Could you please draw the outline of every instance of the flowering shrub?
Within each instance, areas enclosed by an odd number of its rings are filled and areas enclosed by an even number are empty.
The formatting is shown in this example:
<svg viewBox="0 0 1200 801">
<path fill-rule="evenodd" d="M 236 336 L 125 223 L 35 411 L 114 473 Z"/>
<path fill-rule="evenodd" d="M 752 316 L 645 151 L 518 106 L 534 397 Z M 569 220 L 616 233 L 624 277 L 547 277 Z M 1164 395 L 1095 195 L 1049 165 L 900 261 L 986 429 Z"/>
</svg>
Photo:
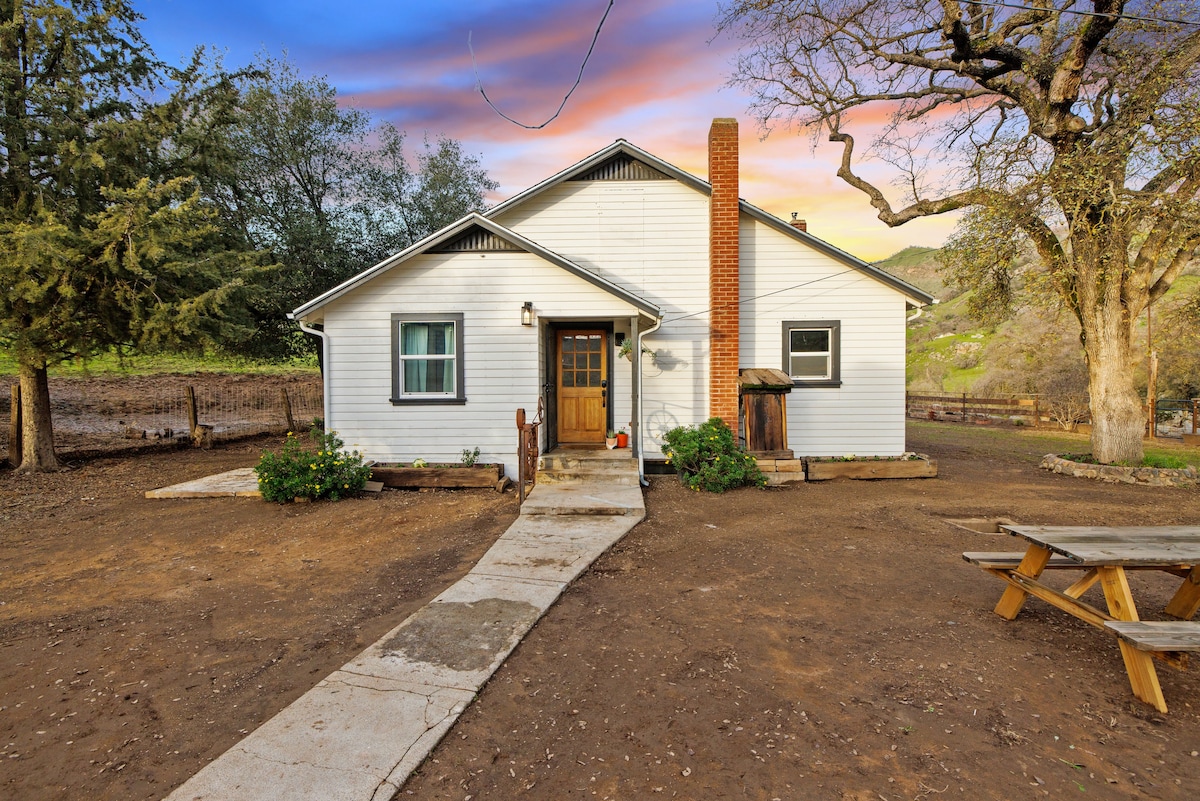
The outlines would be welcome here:
<svg viewBox="0 0 1200 801">
<path fill-rule="evenodd" d="M 669 463 L 673 464 L 683 483 L 693 489 L 719 493 L 740 486 L 765 486 L 766 479 L 758 468 L 755 459 L 737 446 L 731 431 L 720 418 L 714 418 L 698 426 L 678 427 L 668 432 L 664 438 L 667 444 L 662 447 Z"/>
<path fill-rule="evenodd" d="M 263 452 L 255 471 L 258 477 L 258 487 L 265 501 L 287 502 L 297 498 L 337 500 L 356 493 L 363 488 L 371 473 L 371 468 L 363 463 L 361 452 L 342 450 L 343 443 L 334 432 L 325 433 L 315 430 L 309 435 L 317 450 L 306 447 L 301 438 L 290 432 L 280 453 Z"/>
</svg>

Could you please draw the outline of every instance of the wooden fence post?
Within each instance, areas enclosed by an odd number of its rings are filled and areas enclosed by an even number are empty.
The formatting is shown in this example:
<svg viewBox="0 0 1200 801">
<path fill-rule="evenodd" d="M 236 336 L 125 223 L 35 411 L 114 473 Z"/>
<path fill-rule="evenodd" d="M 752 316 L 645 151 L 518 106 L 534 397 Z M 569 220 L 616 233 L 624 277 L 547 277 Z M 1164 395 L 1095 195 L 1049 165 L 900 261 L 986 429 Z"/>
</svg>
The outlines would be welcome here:
<svg viewBox="0 0 1200 801">
<path fill-rule="evenodd" d="M 962 403 L 961 422 L 966 422 L 967 418 L 967 395 L 964 391 L 962 394 Z"/>
<path fill-rule="evenodd" d="M 1191 426 L 1193 435 L 1197 434 L 1198 430 L 1198 417 L 1200 417 L 1200 399 L 1192 399 L 1192 411 Z"/>
<path fill-rule="evenodd" d="M 195 436 L 198 425 L 198 415 L 196 397 L 194 387 L 190 385 L 186 387 L 186 398 L 189 436 Z"/>
<path fill-rule="evenodd" d="M 23 436 L 20 384 L 14 384 L 11 388 L 10 421 L 8 447 L 8 461 L 14 469 L 20 466 L 23 459 Z"/>
<path fill-rule="evenodd" d="M 1040 428 L 1040 396 L 1035 394 L 1034 397 L 1034 428 Z"/>
<path fill-rule="evenodd" d="M 292 407 L 287 389 L 286 387 L 281 387 L 280 391 L 281 401 L 284 412 L 288 432 L 294 432 L 295 430 Z"/>
</svg>

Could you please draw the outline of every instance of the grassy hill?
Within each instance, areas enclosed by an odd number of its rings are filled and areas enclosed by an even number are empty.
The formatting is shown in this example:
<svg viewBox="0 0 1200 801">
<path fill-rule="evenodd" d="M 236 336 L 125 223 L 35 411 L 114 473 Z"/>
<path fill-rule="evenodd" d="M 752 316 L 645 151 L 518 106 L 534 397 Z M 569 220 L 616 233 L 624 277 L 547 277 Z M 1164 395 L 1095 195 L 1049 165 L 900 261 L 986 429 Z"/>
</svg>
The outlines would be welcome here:
<svg viewBox="0 0 1200 801">
<path fill-rule="evenodd" d="M 940 302 L 924 310 L 907 325 L 907 384 L 912 391 L 960 393 L 973 391 L 976 384 L 987 375 L 990 367 L 984 357 L 991 345 L 998 340 L 1019 338 L 1027 334 L 1011 321 L 994 326 L 985 326 L 972 318 L 966 309 L 971 294 L 946 285 L 941 276 L 940 249 L 911 245 L 874 265 L 934 295 Z M 1193 264 L 1154 308 L 1165 309 L 1179 299 L 1200 292 L 1200 265 Z M 1074 320 L 1060 317 L 1060 325 L 1076 331 Z M 1160 347 L 1165 358 L 1171 358 L 1171 350 L 1164 345 Z M 1173 354 L 1175 358 L 1187 358 L 1187 354 Z M 1140 325 L 1144 332 L 1144 314 Z"/>
</svg>

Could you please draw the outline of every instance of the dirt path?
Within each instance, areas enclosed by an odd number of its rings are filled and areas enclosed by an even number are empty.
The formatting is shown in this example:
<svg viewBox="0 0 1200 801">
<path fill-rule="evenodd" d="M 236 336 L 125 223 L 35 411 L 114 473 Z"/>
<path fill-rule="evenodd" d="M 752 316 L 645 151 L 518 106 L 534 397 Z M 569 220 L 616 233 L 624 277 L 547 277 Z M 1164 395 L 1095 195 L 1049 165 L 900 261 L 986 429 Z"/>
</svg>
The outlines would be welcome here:
<svg viewBox="0 0 1200 801">
<path fill-rule="evenodd" d="M 650 517 L 570 588 L 498 673 L 401 796 L 421 799 L 606 798 L 896 799 L 1062 797 L 1191 799 L 1200 794 L 1200 673 L 1158 669 L 1171 712 L 1163 717 L 1132 699 L 1115 644 L 1104 635 L 1035 602 L 1013 623 L 991 614 L 1001 584 L 961 561 L 961 551 L 1011 549 L 1010 541 L 953 527 L 946 518 L 991 517 L 1060 524 L 1200 522 L 1200 491 L 1100 485 L 1036 470 L 1037 457 L 1069 442 L 984 429 L 916 423 L 909 444 L 938 458 L 942 477 L 929 481 L 838 482 L 710 496 L 685 491 L 673 478 L 656 479 L 646 498 Z M 185 451 L 91 462 L 72 472 L 42 477 L 0 476 L 0 797 L 31 801 L 62 798 L 157 799 L 465 573 L 516 514 L 514 495 L 490 492 L 386 493 L 359 501 L 282 507 L 248 500 L 147 501 L 140 494 L 147 488 L 253 463 L 262 442 L 207 452 Z M 1173 587 L 1162 576 L 1138 576 L 1134 589 L 1144 614 L 1161 608 Z"/>
<path fill-rule="evenodd" d="M 1002 584 L 961 561 L 962 550 L 1011 550 L 1012 539 L 963 531 L 945 519 L 988 516 L 1057 524 L 1198 523 L 1200 493 L 1102 485 L 1048 474 L 1031 467 L 1048 448 L 1046 439 L 919 423 L 910 429 L 910 443 L 940 459 L 941 477 L 933 481 L 827 482 L 768 492 L 745 490 L 714 498 L 685 491 L 674 479 L 658 479 L 647 496 L 649 517 L 575 584 L 508 661 L 401 796 L 422 799 L 763 799 L 1015 799 L 1044 797 L 1194 799 L 1200 795 L 1200 673 L 1158 668 L 1172 712 L 1164 717 L 1133 699 L 1114 640 L 1036 601 L 1013 623 L 991 614 Z M 1159 611 L 1176 585 L 1156 575 L 1134 578 L 1143 613 Z"/>
<path fill-rule="evenodd" d="M 24 801 L 68 798 L 158 799 L 467 572 L 516 515 L 515 497 L 488 491 L 386 493 L 347 503 L 280 506 L 250 499 L 151 501 L 140 496 L 147 489 L 254 463 L 264 443 L 255 441 L 208 452 L 179 451 L 138 458 L 98 460 L 69 473 L 34 477 L 0 474 L 0 775 L 0 797 Z"/>
</svg>

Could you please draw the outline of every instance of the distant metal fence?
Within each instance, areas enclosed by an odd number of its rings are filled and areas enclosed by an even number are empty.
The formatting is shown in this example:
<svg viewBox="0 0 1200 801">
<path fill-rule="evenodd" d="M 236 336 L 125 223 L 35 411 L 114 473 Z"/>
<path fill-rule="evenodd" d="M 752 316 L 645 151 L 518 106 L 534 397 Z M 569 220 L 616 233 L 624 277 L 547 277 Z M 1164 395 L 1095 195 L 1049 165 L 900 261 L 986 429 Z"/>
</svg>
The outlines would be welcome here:
<svg viewBox="0 0 1200 801">
<path fill-rule="evenodd" d="M 193 423 L 214 439 L 227 439 L 292 429 L 307 430 L 323 413 L 322 383 L 319 376 L 286 379 L 272 376 L 214 377 L 161 376 L 118 379 L 72 380 L 51 383 L 51 404 L 56 446 L 62 451 L 119 449 L 135 440 L 177 441 L 193 436 Z M 7 422 L 12 416 L 11 392 L 6 389 L 0 392 L 0 413 Z M 9 426 L 0 426 L 0 441 L 7 452 Z"/>
</svg>

